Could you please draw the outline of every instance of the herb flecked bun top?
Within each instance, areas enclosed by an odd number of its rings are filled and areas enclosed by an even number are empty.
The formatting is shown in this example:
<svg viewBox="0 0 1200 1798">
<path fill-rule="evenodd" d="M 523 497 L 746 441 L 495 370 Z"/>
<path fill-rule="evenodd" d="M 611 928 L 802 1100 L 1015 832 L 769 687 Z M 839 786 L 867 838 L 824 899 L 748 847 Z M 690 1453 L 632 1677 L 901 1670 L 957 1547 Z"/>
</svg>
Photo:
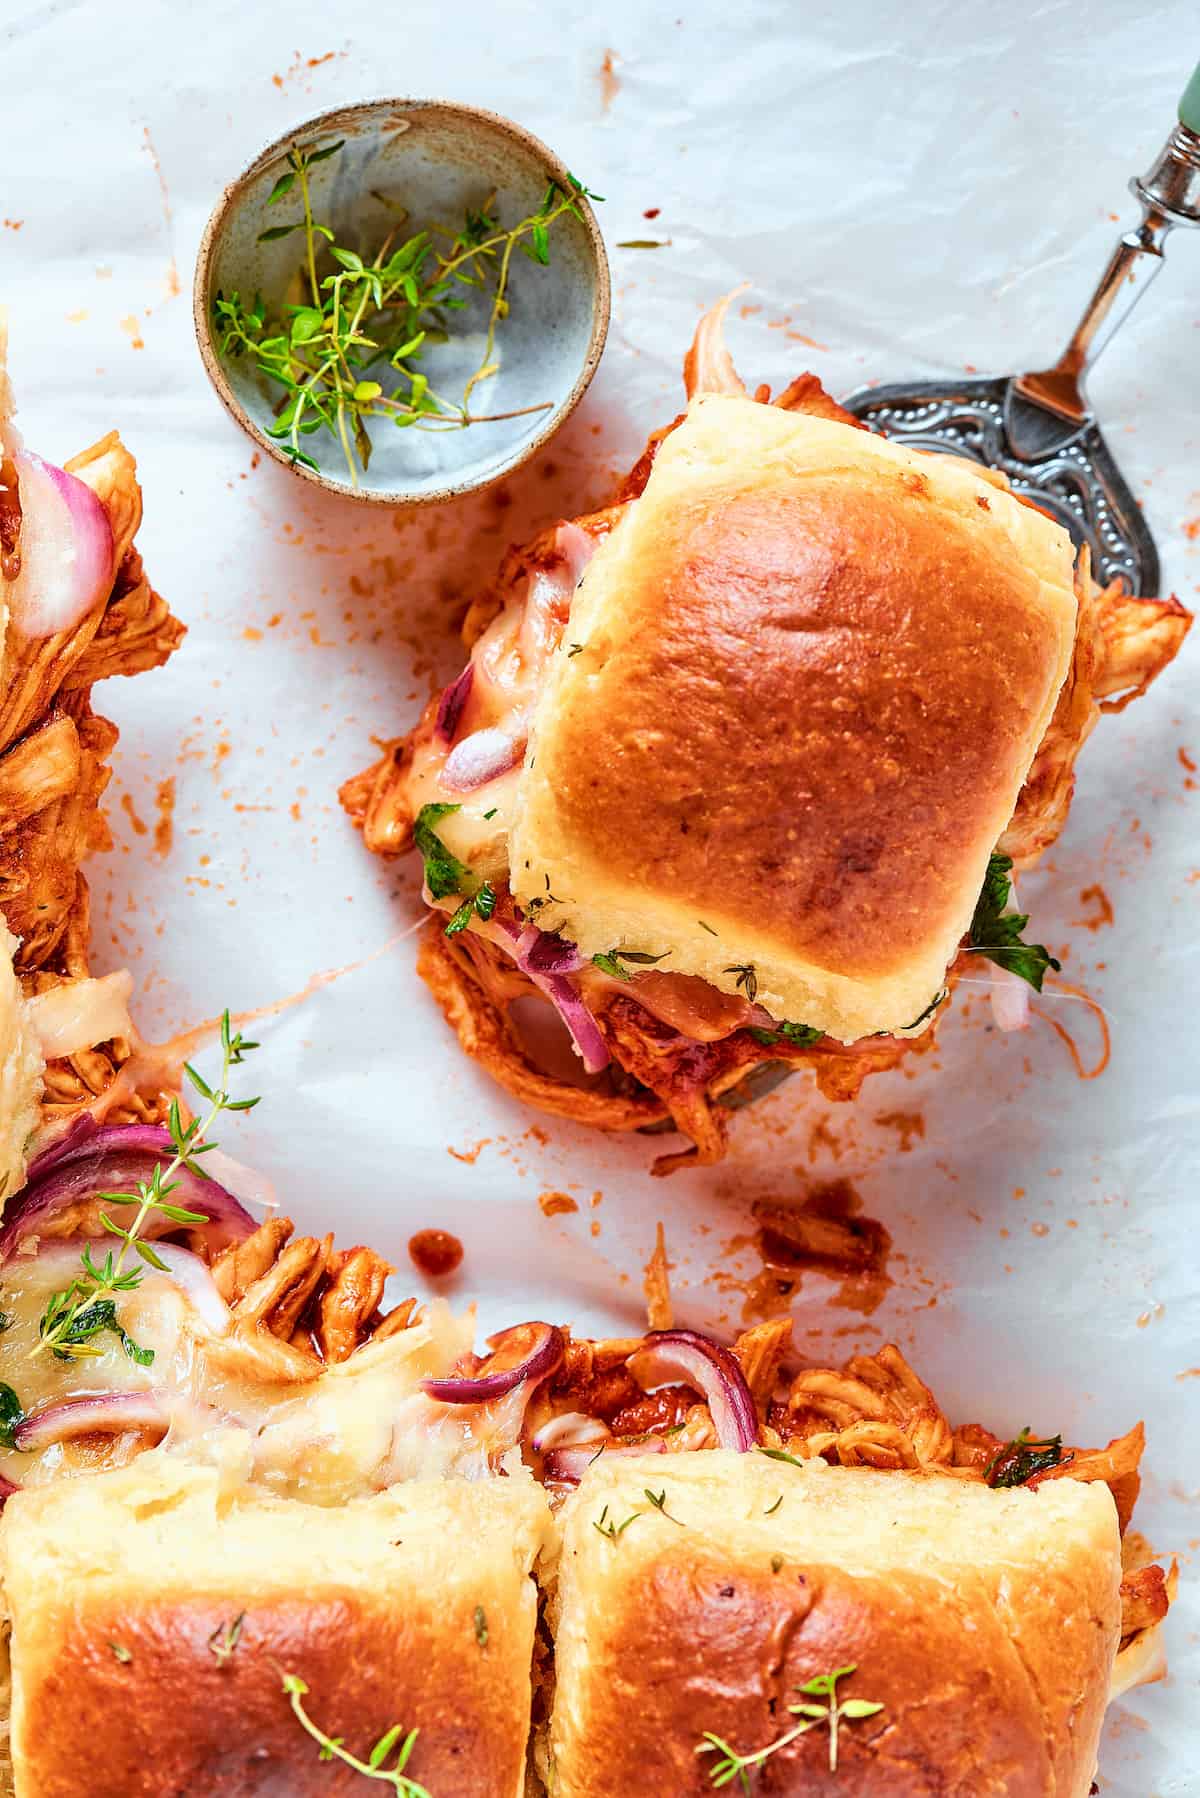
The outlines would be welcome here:
<svg viewBox="0 0 1200 1798">
<path fill-rule="evenodd" d="M 537 921 L 595 955 L 625 943 L 735 993 L 753 968 L 758 1000 L 776 1017 L 800 1020 L 848 1043 L 878 1031 L 904 1032 L 923 1017 L 970 922 L 991 853 L 1008 822 L 1070 665 L 1077 609 L 1068 533 L 966 461 L 909 450 L 849 426 L 724 395 L 704 395 L 660 446 L 647 486 L 591 560 L 571 609 L 571 650 L 559 649 L 538 702 L 510 845 L 511 883 L 518 902 L 542 901 Z"/>
<path fill-rule="evenodd" d="M 1065 1479 L 1032 1490 L 994 1490 L 980 1483 L 719 1451 L 698 1456 L 668 1454 L 594 1464 L 561 1510 L 562 1552 L 550 1617 L 556 1643 L 556 1695 L 549 1744 L 563 1798 L 685 1798 L 718 1788 L 848 1798 L 927 1798 L 930 1793 L 1087 1798 L 1120 1630 L 1120 1548 L 1115 1507 L 1108 1489 Z"/>
</svg>

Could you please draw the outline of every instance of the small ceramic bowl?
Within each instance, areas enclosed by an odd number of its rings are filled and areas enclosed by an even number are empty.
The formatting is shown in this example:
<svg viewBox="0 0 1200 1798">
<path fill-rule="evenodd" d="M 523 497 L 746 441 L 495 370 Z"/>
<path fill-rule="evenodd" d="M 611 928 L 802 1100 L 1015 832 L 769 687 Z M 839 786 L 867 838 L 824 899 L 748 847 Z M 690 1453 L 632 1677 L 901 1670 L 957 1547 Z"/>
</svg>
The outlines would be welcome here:
<svg viewBox="0 0 1200 1798">
<path fill-rule="evenodd" d="M 193 290 L 195 328 L 204 365 L 224 406 L 261 449 L 322 488 L 391 507 L 444 501 L 489 485 L 521 464 L 549 439 L 576 406 L 595 372 L 605 341 L 610 311 L 610 281 L 603 239 L 589 203 L 578 197 L 579 218 L 566 213 L 550 228 L 548 266 L 514 254 L 507 289 L 509 308 L 497 331 L 498 373 L 474 390 L 473 409 L 494 414 L 545 405 L 546 409 L 457 429 L 396 428 L 386 419 L 371 420 L 372 454 L 354 486 L 339 442 L 325 430 L 303 438 L 304 451 L 319 464 L 315 471 L 294 463 L 269 432 L 282 392 L 262 378 L 247 355 L 231 360 L 219 355 L 212 310 L 217 292 L 279 301 L 302 260 L 302 235 L 261 243 L 259 233 L 299 216 L 295 192 L 269 209 L 267 200 L 294 144 L 345 141 L 340 153 L 317 163 L 310 170 L 314 217 L 334 228 L 338 242 L 371 256 L 401 215 L 404 237 L 435 221 L 459 229 L 467 208 L 479 209 L 492 193 L 503 228 L 536 211 L 551 180 L 569 190 L 569 172 L 544 144 L 516 124 L 487 111 L 444 101 L 395 99 L 370 102 L 321 114 L 274 141 L 221 195 L 201 239 Z M 432 386 L 457 401 L 482 352 L 489 305 L 466 289 L 468 307 L 450 314 L 449 342 L 427 346 L 419 365 Z"/>
</svg>

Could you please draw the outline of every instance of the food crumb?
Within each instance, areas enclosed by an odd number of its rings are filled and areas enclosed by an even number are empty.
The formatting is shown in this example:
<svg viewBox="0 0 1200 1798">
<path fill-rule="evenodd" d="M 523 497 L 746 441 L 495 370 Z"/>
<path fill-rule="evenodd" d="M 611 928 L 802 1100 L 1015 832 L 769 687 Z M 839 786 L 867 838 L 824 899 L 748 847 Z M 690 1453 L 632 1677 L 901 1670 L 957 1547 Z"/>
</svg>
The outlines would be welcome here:
<svg viewBox="0 0 1200 1798">
<path fill-rule="evenodd" d="M 483 1148 L 492 1142 L 492 1137 L 480 1139 L 470 1150 L 458 1150 L 452 1147 L 447 1146 L 447 1153 L 457 1160 L 473 1166 Z"/>
<path fill-rule="evenodd" d="M 577 1201 L 567 1193 L 553 1190 L 547 1190 L 538 1195 L 538 1204 L 544 1216 L 549 1217 L 562 1214 L 576 1213 L 578 1209 Z"/>
<path fill-rule="evenodd" d="M 158 815 L 154 831 L 154 851 L 163 858 L 169 854 L 173 841 L 173 818 L 176 794 L 175 778 L 171 776 L 161 781 L 157 789 L 155 802 Z"/>
<path fill-rule="evenodd" d="M 612 49 L 607 49 L 604 54 L 599 73 L 602 110 L 607 113 L 620 90 L 620 82 L 615 70 L 616 64 L 620 59 Z"/>
<path fill-rule="evenodd" d="M 131 794 L 126 792 L 121 795 L 121 807 L 127 816 L 136 835 L 143 836 L 147 833 L 147 825 L 138 814 Z"/>
</svg>

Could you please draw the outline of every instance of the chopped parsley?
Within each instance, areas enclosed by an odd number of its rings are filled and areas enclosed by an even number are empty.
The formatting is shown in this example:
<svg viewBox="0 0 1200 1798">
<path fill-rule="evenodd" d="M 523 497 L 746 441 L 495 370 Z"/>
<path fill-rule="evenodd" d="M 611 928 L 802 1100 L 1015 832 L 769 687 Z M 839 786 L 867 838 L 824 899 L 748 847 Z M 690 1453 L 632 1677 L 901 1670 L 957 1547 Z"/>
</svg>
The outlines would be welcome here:
<svg viewBox="0 0 1200 1798">
<path fill-rule="evenodd" d="M 439 899 L 459 893 L 470 876 L 466 866 L 446 848 L 433 827 L 442 817 L 461 811 L 460 804 L 435 803 L 422 806 L 414 823 L 413 832 L 414 843 L 423 859 L 425 881 L 433 898 Z"/>
<path fill-rule="evenodd" d="M 5 1383 L 0 1383 L 0 1445 L 10 1449 L 15 1448 L 13 1432 L 25 1415 L 23 1407 L 14 1389 Z"/>
<path fill-rule="evenodd" d="M 1042 944 L 1025 944 L 1020 938 L 1029 921 L 1028 915 L 1006 910 L 1011 896 L 1012 857 L 996 852 L 990 857 L 987 872 L 971 923 L 969 934 L 969 948 L 1023 979 L 1040 992 L 1047 969 L 1059 970 L 1061 965 Z"/>
<path fill-rule="evenodd" d="M 453 915 L 444 932 L 445 936 L 453 936 L 464 930 L 475 915 L 486 921 L 492 917 L 495 908 L 496 898 L 494 890 L 486 880 L 480 886 L 477 892 L 466 899 Z"/>
<path fill-rule="evenodd" d="M 1018 1435 L 997 1452 L 984 1471 L 984 1481 L 991 1488 L 1006 1488 L 1024 1485 L 1035 1476 L 1061 1464 L 1064 1458 L 1061 1433 L 1049 1439 L 1034 1440 L 1027 1425 Z"/>
<path fill-rule="evenodd" d="M 782 1041 L 797 1046 L 808 1046 L 822 1039 L 824 1032 L 819 1029 L 785 1021 L 770 1029 L 750 1028 L 749 1033 L 755 1041 L 764 1046 L 772 1046 Z"/>
</svg>

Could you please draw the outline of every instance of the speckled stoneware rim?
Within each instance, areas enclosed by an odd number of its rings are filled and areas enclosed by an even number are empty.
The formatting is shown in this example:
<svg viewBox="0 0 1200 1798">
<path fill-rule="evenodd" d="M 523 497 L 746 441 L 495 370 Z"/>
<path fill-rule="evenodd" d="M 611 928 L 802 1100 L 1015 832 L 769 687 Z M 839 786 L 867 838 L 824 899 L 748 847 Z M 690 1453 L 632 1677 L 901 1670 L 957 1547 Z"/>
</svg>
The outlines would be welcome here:
<svg viewBox="0 0 1200 1798">
<path fill-rule="evenodd" d="M 510 475 L 544 446 L 576 408 L 593 378 L 605 345 L 611 312 L 611 280 L 603 237 L 590 203 L 581 194 L 576 197 L 593 258 L 592 330 L 583 362 L 573 386 L 538 430 L 519 444 L 503 465 L 432 490 L 375 490 L 358 487 L 292 461 L 277 442 L 263 432 L 235 396 L 214 343 L 211 329 L 209 288 L 213 259 L 229 214 L 247 186 L 300 138 L 332 134 L 374 121 L 375 117 L 440 111 L 492 129 L 535 158 L 564 192 L 570 188 L 571 176 L 564 162 L 531 132 L 500 114 L 451 100 L 384 98 L 329 110 L 295 125 L 268 144 L 223 190 L 205 226 L 198 251 L 193 284 L 193 320 L 198 346 L 208 377 L 227 412 L 265 453 L 298 477 L 319 488 L 358 502 L 397 508 L 438 504 L 483 490 Z"/>
</svg>

